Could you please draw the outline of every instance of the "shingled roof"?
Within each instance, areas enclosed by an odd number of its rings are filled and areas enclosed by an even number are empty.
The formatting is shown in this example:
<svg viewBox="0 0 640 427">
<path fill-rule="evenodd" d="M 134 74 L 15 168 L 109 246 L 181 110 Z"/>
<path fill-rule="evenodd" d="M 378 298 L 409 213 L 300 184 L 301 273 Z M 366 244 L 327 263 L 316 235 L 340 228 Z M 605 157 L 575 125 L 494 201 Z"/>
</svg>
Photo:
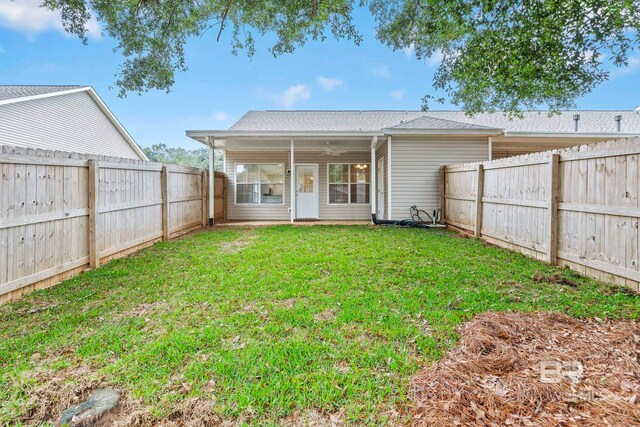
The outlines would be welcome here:
<svg viewBox="0 0 640 427">
<path fill-rule="evenodd" d="M 417 129 L 498 129 L 514 133 L 575 133 L 574 115 L 580 116 L 578 129 L 580 133 L 614 133 L 618 132 L 640 134 L 640 111 L 626 110 L 595 111 L 591 110 L 565 111 L 558 113 L 543 111 L 524 112 L 522 118 L 512 118 L 501 112 L 491 113 L 483 113 L 471 116 L 459 111 L 390 111 L 380 110 L 358 111 L 275 111 L 249 111 L 228 130 L 232 131 L 280 132 L 309 132 L 318 131 L 373 132 L 385 129 L 408 129 L 413 126 Z M 621 116 L 621 130 L 617 130 L 616 116 Z"/>
<path fill-rule="evenodd" d="M 442 130 L 465 129 L 469 130 L 474 129 L 486 130 L 493 129 L 487 126 L 483 126 L 475 124 L 425 116 L 422 116 L 408 121 L 404 121 L 399 124 L 392 127 L 389 129 L 420 130 L 424 130 L 428 129 L 433 130 Z"/>
<path fill-rule="evenodd" d="M 46 94 L 65 91 L 84 87 L 85 86 L 73 85 L 0 85 L 0 101 Z"/>
</svg>

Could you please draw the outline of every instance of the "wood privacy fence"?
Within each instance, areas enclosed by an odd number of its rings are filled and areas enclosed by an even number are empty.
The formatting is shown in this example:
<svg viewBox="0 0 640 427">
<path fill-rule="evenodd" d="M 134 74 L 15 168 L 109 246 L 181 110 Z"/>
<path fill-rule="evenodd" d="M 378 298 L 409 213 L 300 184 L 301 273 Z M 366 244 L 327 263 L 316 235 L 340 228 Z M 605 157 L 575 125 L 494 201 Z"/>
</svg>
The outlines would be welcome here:
<svg viewBox="0 0 640 427">
<path fill-rule="evenodd" d="M 599 279 L 628 285 L 636 290 L 640 290 L 638 238 L 638 221 L 640 217 L 639 168 L 640 138 L 632 138 L 479 163 L 441 167 L 441 203 L 444 219 L 448 224 L 471 232 L 492 244 L 518 251 L 533 257 L 573 269 Z"/>
<path fill-rule="evenodd" d="M 126 159 L 0 146 L 0 303 L 30 291 L 51 285 L 89 268 L 94 268 L 107 261 L 130 254 L 163 239 L 172 238 L 207 225 L 208 217 L 208 171 L 199 169 Z M 223 198 L 216 205 L 217 220 L 225 219 Z M 225 189 L 225 175 L 216 173 L 216 187 Z"/>
</svg>

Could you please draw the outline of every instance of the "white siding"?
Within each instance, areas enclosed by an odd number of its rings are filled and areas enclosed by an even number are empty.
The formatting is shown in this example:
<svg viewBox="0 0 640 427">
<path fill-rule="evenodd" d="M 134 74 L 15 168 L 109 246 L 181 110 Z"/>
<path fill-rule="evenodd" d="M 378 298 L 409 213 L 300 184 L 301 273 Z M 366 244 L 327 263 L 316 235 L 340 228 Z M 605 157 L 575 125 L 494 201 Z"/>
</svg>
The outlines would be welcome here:
<svg viewBox="0 0 640 427">
<path fill-rule="evenodd" d="M 290 204 L 290 177 L 285 175 L 285 201 L 283 205 L 271 205 L 267 204 L 263 205 L 236 204 L 235 195 L 235 168 L 236 164 L 250 163 L 285 163 L 285 171 L 290 168 L 289 152 L 235 152 L 227 151 L 225 157 L 225 171 L 228 177 L 227 186 L 227 219 L 232 221 L 237 220 L 290 220 L 290 214 L 288 210 Z"/>
<path fill-rule="evenodd" d="M 328 163 L 365 163 L 369 164 L 371 160 L 371 150 L 362 152 L 347 152 L 337 156 L 329 156 L 317 153 L 306 153 L 296 157 L 299 162 L 319 163 L 320 195 L 319 203 L 320 219 L 333 220 L 371 220 L 371 204 L 358 204 L 344 205 L 328 204 Z"/>
<path fill-rule="evenodd" d="M 260 151 L 242 152 L 226 151 L 226 172 L 228 176 L 227 216 L 228 220 L 290 220 L 289 212 L 291 191 L 290 186 L 290 177 L 285 176 L 285 203 L 281 205 L 251 205 L 235 203 L 235 165 L 245 163 L 285 163 L 285 170 L 290 169 L 290 151 L 278 152 Z M 324 153 L 316 152 L 295 152 L 295 163 L 305 163 L 318 164 L 319 180 L 319 220 L 366 220 L 370 219 L 371 204 L 333 205 L 328 204 L 328 185 L 327 172 L 329 163 L 370 163 L 371 157 L 370 150 L 361 152 L 349 152 L 336 156 L 328 156 Z"/>
<path fill-rule="evenodd" d="M 488 138 L 459 138 L 417 139 L 393 137 L 391 146 L 392 174 L 392 219 L 401 219 L 408 218 L 410 206 L 415 205 L 428 212 L 440 208 L 440 193 L 439 170 L 440 166 L 453 164 L 488 160 Z"/>
<path fill-rule="evenodd" d="M 101 155 L 125 158 L 141 159 L 86 91 L 14 103 L 0 106 L 0 144 Z"/>
</svg>

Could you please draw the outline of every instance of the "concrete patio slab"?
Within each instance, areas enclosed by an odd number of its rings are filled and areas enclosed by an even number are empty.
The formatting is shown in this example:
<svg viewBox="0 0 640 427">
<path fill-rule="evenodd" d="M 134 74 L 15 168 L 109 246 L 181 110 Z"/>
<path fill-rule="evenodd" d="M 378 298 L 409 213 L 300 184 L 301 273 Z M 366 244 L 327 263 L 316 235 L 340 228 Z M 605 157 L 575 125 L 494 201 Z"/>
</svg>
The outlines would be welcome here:
<svg viewBox="0 0 640 427">
<path fill-rule="evenodd" d="M 256 227 L 280 225 L 291 225 L 290 221 L 231 221 L 226 223 L 216 224 L 213 227 L 248 227 L 246 226 Z M 317 221 L 301 221 L 292 223 L 295 226 L 302 226 L 325 225 L 370 225 L 372 221 L 342 221 L 322 220 Z"/>
</svg>

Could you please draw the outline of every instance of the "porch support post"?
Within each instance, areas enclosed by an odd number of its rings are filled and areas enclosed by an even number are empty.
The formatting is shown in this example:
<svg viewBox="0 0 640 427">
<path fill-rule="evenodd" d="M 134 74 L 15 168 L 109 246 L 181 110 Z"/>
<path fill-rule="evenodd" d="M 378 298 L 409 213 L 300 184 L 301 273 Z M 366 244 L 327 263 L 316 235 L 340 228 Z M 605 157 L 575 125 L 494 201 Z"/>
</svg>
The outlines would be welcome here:
<svg viewBox="0 0 640 427">
<path fill-rule="evenodd" d="M 294 139 L 292 138 L 290 142 L 290 168 L 291 172 L 290 177 L 290 221 L 293 225 L 295 218 L 296 202 L 295 197 L 296 193 L 295 188 L 295 167 L 294 144 Z"/>
<path fill-rule="evenodd" d="M 215 140 L 211 137 L 207 137 L 210 149 L 209 154 L 209 226 L 214 226 L 215 204 L 215 181 L 214 158 L 214 152 Z"/>
<path fill-rule="evenodd" d="M 389 136 L 387 142 L 387 173 L 386 177 L 388 182 L 386 200 L 387 198 L 387 208 L 386 219 L 392 219 L 392 158 L 392 138 L 393 137 Z"/>
<path fill-rule="evenodd" d="M 376 166 L 376 149 L 378 142 L 378 136 L 373 136 L 371 144 L 371 153 L 370 176 L 370 194 L 371 214 L 373 215 L 377 213 L 377 193 Z M 373 223 L 373 216 L 372 221 Z"/>
</svg>

